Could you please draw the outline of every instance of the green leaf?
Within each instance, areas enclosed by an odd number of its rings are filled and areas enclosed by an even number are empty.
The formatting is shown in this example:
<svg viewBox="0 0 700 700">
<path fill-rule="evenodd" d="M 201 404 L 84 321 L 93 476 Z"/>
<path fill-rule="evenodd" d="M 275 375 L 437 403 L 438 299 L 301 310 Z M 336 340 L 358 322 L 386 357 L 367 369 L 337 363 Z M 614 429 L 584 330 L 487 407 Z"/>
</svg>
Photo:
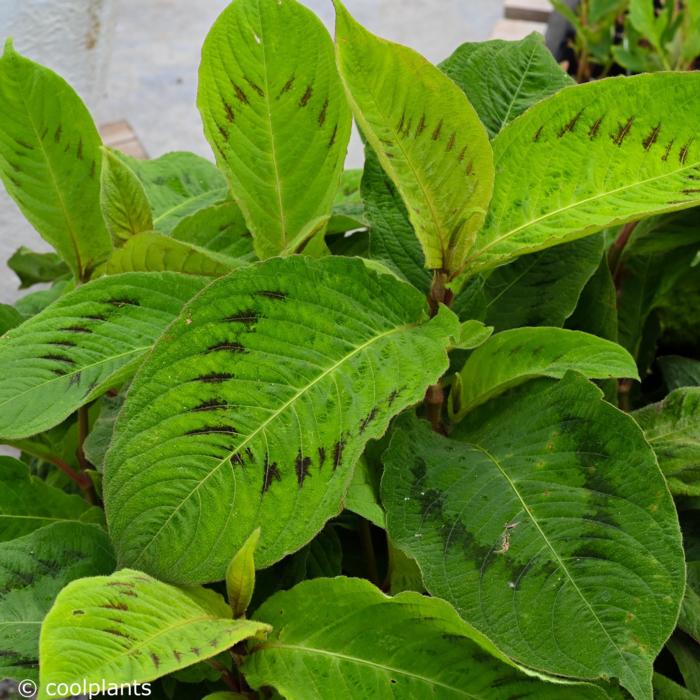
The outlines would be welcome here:
<svg viewBox="0 0 700 700">
<path fill-rule="evenodd" d="M 0 336 L 4 335 L 9 330 L 21 324 L 24 319 L 22 315 L 12 306 L 5 304 L 0 304 Z"/>
<path fill-rule="evenodd" d="M 700 645 L 682 633 L 676 632 L 667 644 L 668 648 L 672 654 L 681 672 L 687 688 L 696 695 L 700 695 Z"/>
<path fill-rule="evenodd" d="M 662 401 L 637 411 L 633 415 L 643 430 L 649 443 L 655 451 L 660 466 L 674 495 L 693 496 L 700 496 L 700 388 L 696 387 L 675 390 Z"/>
<path fill-rule="evenodd" d="M 425 259 L 420 242 L 416 237 L 405 206 L 399 192 L 390 179 L 382 169 L 376 154 L 368 145 L 365 149 L 365 165 L 361 187 L 361 191 L 370 225 L 370 257 L 386 264 L 401 277 L 417 288 L 427 293 L 431 286 L 432 278 L 430 271 L 425 269 Z"/>
<path fill-rule="evenodd" d="M 84 453 L 89 462 L 101 471 L 104 463 L 105 456 L 112 438 L 115 422 L 124 400 L 124 393 L 122 392 L 113 397 L 108 395 L 101 396 L 99 400 L 99 414 L 90 432 L 83 442 Z"/>
<path fill-rule="evenodd" d="M 174 273 L 148 274 L 133 273 L 95 280 L 64 295 L 44 310 L 4 336 L 0 342 L 0 365 L 4 370 L 0 382 L 0 435 L 10 440 L 35 434 L 58 424 L 75 410 L 126 379 L 133 371 L 154 341 L 179 312 L 183 304 L 198 292 L 207 283 L 204 279 Z"/>
<path fill-rule="evenodd" d="M 503 398 L 490 402 L 458 426 L 450 440 L 432 432 L 427 423 L 411 420 L 396 428 L 386 457 L 381 496 L 387 511 L 387 529 L 394 543 L 418 561 L 428 591 L 455 604 L 457 611 L 515 661 L 554 675 L 587 679 L 616 678 L 636 699 L 651 699 L 652 663 L 675 626 L 685 586 L 685 565 L 674 504 L 652 451 L 634 420 L 601 400 L 601 391 L 573 372 L 560 381 L 542 380 L 522 386 Z"/>
<path fill-rule="evenodd" d="M 654 696 L 655 700 L 697 700 L 698 696 L 687 689 L 668 678 L 658 673 L 654 673 L 653 680 Z"/>
<path fill-rule="evenodd" d="M 693 387 L 700 386 L 700 361 L 678 356 L 667 356 L 658 358 L 658 362 L 662 372 L 666 385 L 670 391 L 683 387 Z"/>
<path fill-rule="evenodd" d="M 103 519 L 101 509 L 90 505 L 80 496 L 68 494 L 47 484 L 42 480 L 30 474 L 27 465 L 10 457 L 0 457 L 0 542 L 8 541 L 28 534 L 40 528 L 55 522 L 77 522 L 100 523 Z"/>
<path fill-rule="evenodd" d="M 339 233 L 366 228 L 368 224 L 360 191 L 360 186 L 363 175 L 363 169 L 344 170 L 341 179 L 341 183 L 336 195 L 333 206 L 331 218 L 328 225 L 327 234 Z"/>
<path fill-rule="evenodd" d="M 69 582 L 87 576 L 110 573 L 114 568 L 114 558 L 108 538 L 103 529 L 95 525 L 73 522 L 50 524 L 16 540 L 0 543 L 0 678 L 38 679 L 39 637 L 41 624 L 54 599 Z"/>
<path fill-rule="evenodd" d="M 488 216 L 466 263 L 471 272 L 494 267 L 516 257 L 589 235 L 606 227 L 643 218 L 653 214 L 696 206 L 700 201 L 700 147 L 694 117 L 700 109 L 700 73 L 661 73 L 608 79 L 567 88 L 537 104 L 503 130 L 493 142 L 497 179 Z"/>
<path fill-rule="evenodd" d="M 143 186 L 136 175 L 124 160 L 107 149 L 103 149 L 103 158 L 101 174 L 100 202 L 105 223 L 115 245 L 118 246 L 140 232 L 153 230 L 154 226 L 151 209 Z"/>
<path fill-rule="evenodd" d="M 481 321 L 473 320 L 462 322 L 458 338 L 454 348 L 464 350 L 472 350 L 482 345 L 490 338 L 494 331 L 493 327 L 485 326 Z"/>
<path fill-rule="evenodd" d="M 496 40 L 463 44 L 447 59 L 440 64 L 440 68 L 464 91 L 487 129 L 491 138 L 495 137 L 505 126 L 536 103 L 565 87 L 571 85 L 573 81 L 556 61 L 547 47 L 541 34 L 533 33 L 519 41 Z"/>
<path fill-rule="evenodd" d="M 169 235 L 174 239 L 230 257 L 251 262 L 257 259 L 253 249 L 252 238 L 239 207 L 231 200 L 202 209 L 187 217 L 182 219 Z"/>
<path fill-rule="evenodd" d="M 218 18 L 204 43 L 200 68 L 198 102 L 207 138 L 253 233 L 257 253 L 261 259 L 279 254 L 313 221 L 329 215 L 339 184 L 350 134 L 351 118 L 335 67 L 332 43 L 324 27 L 315 15 L 295 0 L 235 0 Z"/>
<path fill-rule="evenodd" d="M 4 106 L 0 118 L 0 174 L 6 189 L 24 215 L 46 241 L 54 247 L 78 279 L 88 279 L 93 269 L 110 254 L 111 242 L 102 219 L 99 202 L 99 176 L 101 165 L 100 137 L 90 115 L 79 97 L 65 81 L 52 71 L 21 56 L 8 40 L 0 64 L 0 102 Z"/>
<path fill-rule="evenodd" d="M 364 454 L 356 464 L 352 479 L 345 500 L 345 508 L 363 517 L 378 527 L 383 529 L 385 525 L 384 511 L 380 501 L 379 492 L 380 473 L 371 465 Z"/>
<path fill-rule="evenodd" d="M 190 243 L 181 241 L 157 232 L 144 232 L 133 236 L 120 248 L 115 249 L 104 269 L 107 275 L 112 275 L 130 272 L 175 272 L 192 275 L 219 277 L 245 264 L 244 262 Z"/>
<path fill-rule="evenodd" d="M 47 683 L 114 683 L 125 684 L 144 683 L 218 654 L 246 638 L 266 632 L 270 627 L 260 622 L 230 619 L 230 610 L 220 595 L 205 588 L 179 588 L 165 584 L 137 571 L 124 569 L 108 577 L 89 578 L 73 582 L 62 590 L 42 625 L 40 647 L 41 669 L 40 699 L 49 698 Z"/>
<path fill-rule="evenodd" d="M 271 685 L 289 700 L 321 700 L 337 696 L 340 687 L 343 697 L 362 699 L 467 698 L 495 700 L 510 700 L 515 697 L 548 700 L 558 698 L 605 698 L 605 692 L 593 687 L 549 684 L 520 672 L 494 649 L 492 645 L 462 620 L 446 602 L 409 592 L 390 598 L 362 579 L 336 578 L 302 582 L 292 590 L 277 594 L 256 611 L 256 618 L 273 626 L 274 631 L 266 641 L 254 644 L 242 667 L 247 682 L 255 689 Z"/>
<path fill-rule="evenodd" d="M 151 160 L 142 160 L 130 157 L 118 152 L 114 152 L 139 178 L 150 203 L 155 229 L 164 233 L 170 233 L 182 220 L 200 210 L 225 201 L 229 198 L 226 180 L 213 163 L 195 154 L 187 152 L 172 152 Z"/>
<path fill-rule="evenodd" d="M 222 580 L 231 552 L 240 547 L 254 528 L 262 527 L 255 565 L 263 569 L 309 541 L 329 518 L 338 513 L 355 464 L 368 440 L 382 435 L 393 415 L 422 399 L 426 390 L 447 368 L 446 346 L 459 330 L 457 318 L 445 307 L 429 323 L 426 300 L 418 291 L 388 275 L 380 275 L 366 268 L 362 261 L 330 257 L 318 260 L 297 256 L 252 265 L 213 283 L 188 306 L 155 347 L 133 382 L 116 427 L 115 438 L 106 460 L 104 492 L 110 528 L 123 565 L 137 566 L 168 581 L 195 582 Z M 180 476 L 175 483 L 170 477 L 175 468 Z"/>
<path fill-rule="evenodd" d="M 493 271 L 485 281 L 486 313 L 484 320 L 488 325 L 492 325 L 499 331 L 527 326 L 550 326 L 561 327 L 574 311 L 583 289 L 594 273 L 603 255 L 603 242 L 601 237 L 593 236 L 521 257 Z"/>
<path fill-rule="evenodd" d="M 20 279 L 20 290 L 33 286 L 34 284 L 52 282 L 62 277 L 70 274 L 69 269 L 60 257 L 54 253 L 38 253 L 22 246 L 8 259 L 7 265 Z"/>
<path fill-rule="evenodd" d="M 410 49 L 374 36 L 359 25 L 338 0 L 334 0 L 336 11 L 336 50 L 339 69 L 358 124 L 403 198 L 424 253 L 426 268 L 457 272 L 481 225 L 492 193 L 494 172 L 491 149 L 485 129 L 462 91 L 448 78 L 421 56 Z"/>
<path fill-rule="evenodd" d="M 637 369 L 634 360 L 625 349 L 615 343 L 582 332 L 546 327 L 512 329 L 494 335 L 472 353 L 458 375 L 459 379 L 450 396 L 449 406 L 451 420 L 458 421 L 477 406 L 508 389 L 533 377 L 542 376 L 561 378 L 570 370 L 574 370 L 590 378 L 600 379 L 625 377 L 638 379 Z"/>
<path fill-rule="evenodd" d="M 611 273 L 607 256 L 603 256 L 599 263 L 598 267 L 581 292 L 576 308 L 566 321 L 566 327 L 572 330 L 578 330 L 614 341 L 618 341 L 618 326 L 617 291 Z M 594 239 L 587 238 L 570 245 Z"/>
<path fill-rule="evenodd" d="M 254 555 L 260 536 L 260 528 L 256 528 L 249 536 L 235 555 L 229 564 L 226 573 L 226 587 L 229 604 L 232 610 L 234 619 L 244 616 L 252 598 L 255 582 L 255 568 Z"/>
</svg>

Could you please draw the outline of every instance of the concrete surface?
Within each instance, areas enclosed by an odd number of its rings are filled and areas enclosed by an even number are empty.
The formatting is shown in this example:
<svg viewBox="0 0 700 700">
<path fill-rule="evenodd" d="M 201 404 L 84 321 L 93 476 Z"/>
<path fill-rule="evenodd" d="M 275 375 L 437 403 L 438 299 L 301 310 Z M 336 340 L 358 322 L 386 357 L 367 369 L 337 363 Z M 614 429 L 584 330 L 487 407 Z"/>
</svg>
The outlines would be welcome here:
<svg viewBox="0 0 700 700">
<path fill-rule="evenodd" d="M 203 136 L 195 103 L 200 47 L 209 28 L 218 15 L 228 5 L 228 0 L 116 0 L 116 24 L 111 62 L 103 98 L 96 110 L 99 122 L 127 119 L 131 123 L 150 156 L 155 157 L 171 150 L 190 150 L 211 158 L 211 152 Z M 435 62 L 445 58 L 462 42 L 487 39 L 504 10 L 502 0 L 346 0 L 346 7 L 369 29 L 385 37 L 411 46 Z M 37 249 L 48 249 L 36 232 L 23 221 L 13 204 L 2 191 L 0 204 L 0 301 L 8 302 L 17 297 L 15 275 L 4 268 L 4 262 L 18 246 L 25 245 Z M 332 28 L 333 14 L 331 0 L 301 0 L 321 17 L 328 27 Z M 361 148 L 356 138 L 350 148 L 347 167 L 358 167 L 362 161 Z M 0 25 L 0 39 L 7 33 L 7 28 Z"/>
</svg>

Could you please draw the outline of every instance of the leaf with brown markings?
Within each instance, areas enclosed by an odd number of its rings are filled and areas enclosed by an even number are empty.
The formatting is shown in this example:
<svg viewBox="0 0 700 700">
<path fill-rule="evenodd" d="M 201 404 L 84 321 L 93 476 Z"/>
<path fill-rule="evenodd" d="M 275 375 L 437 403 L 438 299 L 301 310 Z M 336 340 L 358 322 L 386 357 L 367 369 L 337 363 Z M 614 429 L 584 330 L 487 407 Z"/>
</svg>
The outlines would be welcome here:
<svg viewBox="0 0 700 700">
<path fill-rule="evenodd" d="M 85 578 L 66 585 L 49 612 L 42 627 L 40 645 L 41 690 L 39 698 L 48 699 L 47 683 L 101 683 L 104 678 L 110 683 L 132 684 L 148 682 L 216 655 L 249 637 L 265 634 L 270 628 L 267 624 L 252 621 L 231 619 L 231 611 L 222 597 L 213 591 L 199 587 L 179 588 L 165 584 L 138 571 L 123 569 L 108 577 Z"/>
<path fill-rule="evenodd" d="M 607 79 L 567 88 L 539 103 L 508 125 L 495 139 L 496 183 L 488 217 L 467 260 L 468 272 L 496 267 L 514 258 L 586 236 L 613 225 L 638 220 L 650 215 L 697 206 L 700 202 L 700 130 L 696 124 L 700 106 L 700 73 L 651 74 Z"/>
<path fill-rule="evenodd" d="M 212 28 L 204 44 L 199 75 L 198 103 L 208 140 L 253 233 L 256 251 L 262 259 L 284 252 L 311 221 L 322 219 L 330 214 L 340 179 L 350 133 L 351 117 L 336 70 L 331 40 L 318 18 L 296 0 L 235 0 L 222 14 Z"/>
<path fill-rule="evenodd" d="M 255 565 L 263 569 L 306 544 L 329 518 L 339 513 L 356 462 L 368 440 L 382 436 L 394 414 L 422 399 L 426 390 L 448 367 L 446 348 L 461 329 L 455 316 L 446 307 L 430 321 L 425 297 L 409 285 L 368 269 L 361 260 L 332 257 L 316 260 L 296 255 L 255 264 L 214 282 L 187 307 L 162 338 L 131 385 L 105 465 L 104 493 L 110 529 L 123 564 L 143 569 L 166 580 L 187 583 L 221 580 L 231 555 L 258 526 L 261 530 Z"/>
</svg>

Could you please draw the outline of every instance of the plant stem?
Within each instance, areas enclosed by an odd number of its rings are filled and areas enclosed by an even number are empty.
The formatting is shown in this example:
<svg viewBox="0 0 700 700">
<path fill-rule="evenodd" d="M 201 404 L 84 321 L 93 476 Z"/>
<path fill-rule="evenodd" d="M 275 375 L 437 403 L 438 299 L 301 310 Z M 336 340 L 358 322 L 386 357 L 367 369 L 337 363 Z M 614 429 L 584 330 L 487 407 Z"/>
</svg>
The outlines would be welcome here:
<svg viewBox="0 0 700 700">
<path fill-rule="evenodd" d="M 57 467 L 77 485 L 82 491 L 87 492 L 92 490 L 92 482 L 87 475 L 77 472 L 67 463 L 58 457 L 54 456 L 48 456 L 44 458 L 53 464 Z"/>
<path fill-rule="evenodd" d="M 367 568 L 368 579 L 379 587 L 379 577 L 378 568 L 371 534 L 370 523 L 364 518 L 359 518 L 358 531 L 360 535 L 365 561 Z"/>
<path fill-rule="evenodd" d="M 624 250 L 638 222 L 632 222 L 623 226 L 617 238 L 611 247 L 608 253 L 608 262 L 616 287 L 618 287 L 622 273 L 622 265 L 621 261 Z"/>
<path fill-rule="evenodd" d="M 445 393 L 442 385 L 439 381 L 437 384 L 430 386 L 426 392 L 424 403 L 427 416 L 431 424 L 433 431 L 442 434 L 446 434 L 442 421 L 442 410 L 445 398 Z"/>
</svg>

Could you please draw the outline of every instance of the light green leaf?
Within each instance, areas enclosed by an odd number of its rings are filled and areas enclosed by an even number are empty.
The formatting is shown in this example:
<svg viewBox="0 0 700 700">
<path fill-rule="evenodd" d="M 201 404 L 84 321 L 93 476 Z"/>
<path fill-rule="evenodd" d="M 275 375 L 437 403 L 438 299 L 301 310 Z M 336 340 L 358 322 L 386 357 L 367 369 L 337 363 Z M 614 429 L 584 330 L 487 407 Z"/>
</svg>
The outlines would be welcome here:
<svg viewBox="0 0 700 700">
<path fill-rule="evenodd" d="M 653 680 L 654 696 L 655 700 L 697 700 L 698 696 L 669 678 L 658 673 L 654 673 Z"/>
<path fill-rule="evenodd" d="M 29 436 L 57 425 L 75 410 L 126 379 L 133 371 L 165 327 L 175 318 L 184 303 L 197 293 L 207 282 L 202 278 L 172 273 L 130 273 L 96 280 L 64 295 L 37 315 L 7 333 L 0 341 L 0 366 L 4 367 L 0 381 L 0 437 L 14 439 Z"/>
<path fill-rule="evenodd" d="M 122 247 L 115 249 L 104 269 L 107 275 L 112 275 L 129 272 L 171 272 L 212 277 L 219 277 L 245 264 L 244 262 L 190 243 L 181 241 L 157 232 L 144 232 L 133 236 L 127 240 Z"/>
<path fill-rule="evenodd" d="M 603 239 L 598 236 L 592 236 L 518 258 L 508 264 L 495 269 L 487 278 L 484 287 L 486 302 L 486 314 L 483 320 L 498 331 L 527 326 L 550 326 L 561 327 L 574 311 L 583 289 L 594 273 L 603 255 Z"/>
<path fill-rule="evenodd" d="M 247 682 L 255 689 L 271 685 L 289 700 L 322 700 L 337 696 L 340 687 L 344 698 L 391 700 L 426 698 L 471 698 L 475 700 L 509 700 L 513 698 L 548 700 L 564 697 L 574 699 L 606 697 L 604 692 L 592 686 L 553 685 L 525 675 L 508 662 L 488 641 L 462 620 L 446 602 L 410 592 L 389 598 L 364 579 L 336 578 L 302 582 L 292 590 L 277 594 L 256 611 L 256 618 L 271 625 L 275 630 L 266 641 L 254 644 L 242 667 Z"/>
<path fill-rule="evenodd" d="M 40 528 L 55 522 L 76 522 L 101 523 L 103 518 L 101 509 L 91 506 L 80 496 L 68 494 L 47 484 L 42 480 L 30 474 L 27 465 L 10 457 L 0 457 L 0 542 L 11 540 L 28 534 Z"/>
<path fill-rule="evenodd" d="M 459 335 L 454 346 L 455 349 L 468 350 L 472 350 L 484 344 L 490 338 L 493 333 L 493 327 L 485 326 L 481 321 L 473 320 L 462 322 Z"/>
<path fill-rule="evenodd" d="M 395 544 L 418 560 L 428 592 L 454 603 L 459 613 L 515 661 L 550 674 L 584 679 L 615 678 L 637 699 L 651 700 L 652 663 L 675 626 L 685 587 L 685 570 L 680 531 L 674 504 L 653 453 L 633 419 L 601 400 L 601 391 L 580 376 L 570 373 L 562 381 L 541 380 L 522 386 L 501 399 L 491 401 L 458 426 L 449 440 L 432 432 L 427 423 L 410 420 L 397 428 L 386 456 L 381 498 L 387 511 L 387 529 Z"/>
<path fill-rule="evenodd" d="M 253 249 L 252 237 L 248 230 L 241 211 L 233 201 L 227 201 L 202 209 L 187 217 L 182 219 L 170 234 L 173 239 L 206 249 L 229 257 L 251 262 L 257 259 Z"/>
<path fill-rule="evenodd" d="M 360 186 L 364 170 L 355 169 L 343 171 L 340 186 L 336 194 L 333 206 L 331 218 L 328 225 L 327 234 L 339 233 L 366 228 L 368 224 L 365 214 L 364 206 L 360 191 Z"/>
<path fill-rule="evenodd" d="M 696 206 L 700 201 L 700 142 L 695 117 L 700 109 L 700 73 L 652 74 L 601 80 L 568 88 L 535 105 L 503 130 L 493 143 L 496 167 L 496 183 L 488 217 L 466 262 L 471 273 L 499 265 L 518 256 L 586 236 L 614 224 L 620 224 L 654 214 Z"/>
<path fill-rule="evenodd" d="M 260 622 L 230 619 L 230 610 L 220 595 L 205 588 L 179 588 L 165 584 L 137 571 L 123 569 L 108 577 L 89 578 L 75 581 L 62 590 L 42 625 L 40 645 L 41 673 L 40 699 L 48 699 L 47 683 L 112 683 L 125 684 L 144 683 L 218 654 L 246 638 L 266 632 L 270 627 Z"/>
<path fill-rule="evenodd" d="M 228 566 L 225 577 L 228 600 L 235 619 L 244 616 L 252 598 L 255 582 L 255 568 L 254 555 L 260 536 L 260 528 L 256 528 L 249 536 L 234 556 Z"/>
<path fill-rule="evenodd" d="M 179 151 L 168 153 L 153 160 L 141 160 L 115 152 L 139 178 L 151 206 L 155 229 L 164 233 L 169 233 L 178 225 L 181 220 L 203 209 L 225 201 L 229 198 L 226 180 L 213 163 L 193 153 Z"/>
<path fill-rule="evenodd" d="M 33 286 L 34 284 L 52 282 L 62 277 L 70 275 L 68 267 L 56 253 L 37 253 L 21 245 L 7 261 L 7 265 L 20 279 L 20 290 Z"/>
<path fill-rule="evenodd" d="M 700 361 L 684 357 L 671 355 L 658 358 L 658 363 L 661 369 L 666 385 L 670 391 L 683 387 L 700 386 Z"/>
<path fill-rule="evenodd" d="M 339 69 L 358 124 L 403 198 L 424 253 L 426 268 L 457 272 L 483 221 L 492 192 L 494 175 L 492 154 L 487 134 L 475 111 L 457 85 L 421 56 L 410 49 L 374 36 L 359 25 L 338 0 L 334 0 L 336 11 L 336 50 Z"/>
<path fill-rule="evenodd" d="M 106 462 L 104 491 L 110 529 L 123 564 L 142 568 L 166 580 L 190 583 L 222 579 L 230 556 L 257 526 L 262 528 L 255 564 L 263 569 L 309 541 L 340 508 L 356 462 L 369 439 L 381 436 L 393 415 L 422 399 L 426 390 L 447 368 L 446 347 L 459 330 L 457 318 L 445 307 L 429 323 L 426 299 L 416 290 L 390 276 L 368 270 L 361 260 L 330 257 L 317 260 L 293 255 L 246 267 L 212 284 L 187 307 L 157 345 L 131 385 Z M 173 468 L 180 476 L 172 482 Z"/>
<path fill-rule="evenodd" d="M 655 451 L 660 466 L 665 475 L 672 493 L 676 495 L 693 496 L 700 496 L 700 387 L 689 387 L 675 390 L 662 401 L 637 411 L 633 415 L 643 430 L 649 443 Z"/>
<path fill-rule="evenodd" d="M 463 44 L 447 59 L 440 64 L 440 68 L 464 91 L 487 129 L 491 138 L 495 137 L 504 127 L 534 104 L 574 82 L 556 61 L 547 47 L 541 34 L 533 33 L 519 41 L 496 40 Z"/>
<path fill-rule="evenodd" d="M 39 638 L 41 623 L 57 595 L 69 582 L 83 577 L 110 573 L 114 568 L 114 558 L 108 538 L 103 529 L 95 525 L 73 522 L 64 522 L 49 525 L 17 539 L 0 543 L 0 678 L 38 679 Z"/>
<path fill-rule="evenodd" d="M 115 245 L 119 246 L 133 236 L 144 231 L 151 231 L 154 227 L 151 209 L 143 186 L 136 175 L 124 160 L 107 149 L 103 149 L 103 158 L 101 176 L 100 202 L 105 223 Z"/>
<path fill-rule="evenodd" d="M 45 240 L 53 246 L 79 280 L 88 279 L 93 269 L 110 254 L 111 242 L 101 215 L 99 200 L 99 176 L 101 165 L 100 137 L 90 115 L 79 97 L 65 81 L 52 71 L 21 56 L 8 40 L 0 64 L 0 103 L 4 106 L 0 115 L 0 175 L 7 190 L 25 216 Z"/>
<path fill-rule="evenodd" d="M 450 416 L 453 421 L 459 421 L 471 410 L 498 394 L 518 384 L 538 376 L 561 378 L 570 370 L 574 370 L 590 378 L 600 379 L 625 377 L 638 379 L 637 369 L 634 360 L 625 349 L 615 343 L 582 332 L 546 327 L 512 329 L 494 335 L 472 353 L 458 375 L 458 384 L 450 394 Z"/>
<path fill-rule="evenodd" d="M 339 184 L 350 133 L 351 117 L 336 70 L 331 39 L 318 18 L 296 0 L 235 0 L 218 18 L 204 44 L 199 75 L 198 105 L 204 122 L 205 133 L 253 234 L 257 253 L 261 259 L 279 254 L 299 235 L 309 222 L 329 215 Z"/>
</svg>

